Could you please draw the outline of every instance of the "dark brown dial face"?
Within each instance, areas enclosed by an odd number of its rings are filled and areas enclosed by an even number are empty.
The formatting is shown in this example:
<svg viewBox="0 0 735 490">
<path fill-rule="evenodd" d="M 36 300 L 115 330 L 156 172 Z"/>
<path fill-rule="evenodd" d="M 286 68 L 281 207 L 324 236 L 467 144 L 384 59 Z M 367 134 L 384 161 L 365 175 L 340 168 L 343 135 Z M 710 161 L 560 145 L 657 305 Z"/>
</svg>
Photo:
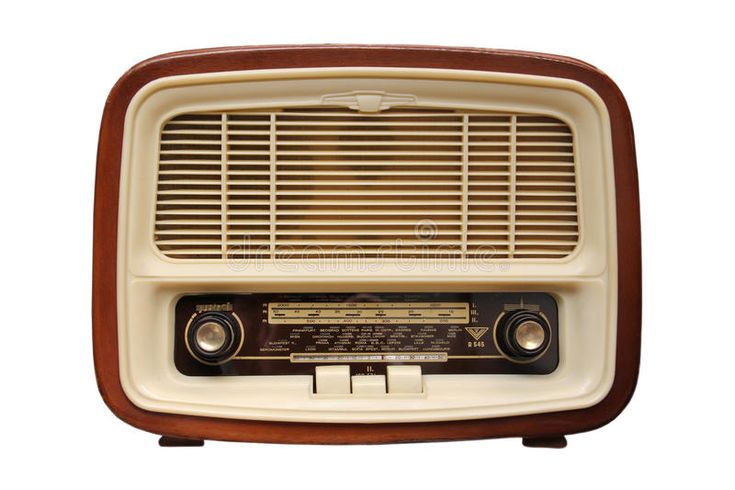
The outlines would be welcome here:
<svg viewBox="0 0 735 490">
<path fill-rule="evenodd" d="M 190 376 L 313 374 L 316 365 L 349 365 L 352 374 L 384 374 L 388 364 L 419 364 L 424 374 L 547 374 L 554 371 L 558 363 L 558 317 L 556 300 L 548 293 L 365 293 L 285 294 L 228 294 L 183 296 L 176 304 L 174 358 L 178 371 Z M 544 351 L 520 358 L 503 348 L 505 320 L 518 312 L 537 317 L 547 327 Z M 214 318 L 232 328 L 234 341 L 229 348 L 214 356 L 199 355 L 209 346 L 192 345 L 199 339 L 212 339 L 204 335 L 196 335 L 201 328 L 216 330 L 209 322 Z"/>
</svg>

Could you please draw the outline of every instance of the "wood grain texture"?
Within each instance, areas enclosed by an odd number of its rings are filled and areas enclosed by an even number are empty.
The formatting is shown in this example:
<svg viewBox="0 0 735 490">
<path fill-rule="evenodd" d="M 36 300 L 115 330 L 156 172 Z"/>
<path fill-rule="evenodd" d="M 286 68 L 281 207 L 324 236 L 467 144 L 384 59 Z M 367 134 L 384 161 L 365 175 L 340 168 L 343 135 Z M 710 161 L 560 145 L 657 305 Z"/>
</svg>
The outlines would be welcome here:
<svg viewBox="0 0 735 490">
<path fill-rule="evenodd" d="M 319 45 L 315 46 L 271 46 L 227 48 L 171 53 L 144 61 L 125 73 L 113 88 L 106 103 L 101 125 L 98 151 L 95 199 L 93 269 L 93 336 L 95 368 L 99 390 L 108 406 L 119 418 L 140 429 L 176 438 L 285 443 L 320 443 L 343 444 L 429 441 L 507 437 L 548 438 L 595 429 L 613 420 L 627 404 L 635 388 L 639 366 L 641 319 L 641 268 L 639 202 L 633 131 L 628 107 L 619 89 L 605 74 L 588 64 L 569 58 L 536 53 L 465 48 L 406 46 Z M 451 422 L 382 424 L 335 424 L 262 422 L 155 413 L 139 409 L 126 398 L 120 382 L 118 360 L 116 286 L 117 217 L 124 117 L 130 100 L 146 83 L 166 76 L 240 70 L 345 66 L 439 68 L 530 74 L 577 80 L 596 91 L 607 106 L 611 120 L 616 196 L 618 255 L 618 312 L 616 370 L 613 386 L 604 400 L 587 409 L 522 416 Z"/>
</svg>

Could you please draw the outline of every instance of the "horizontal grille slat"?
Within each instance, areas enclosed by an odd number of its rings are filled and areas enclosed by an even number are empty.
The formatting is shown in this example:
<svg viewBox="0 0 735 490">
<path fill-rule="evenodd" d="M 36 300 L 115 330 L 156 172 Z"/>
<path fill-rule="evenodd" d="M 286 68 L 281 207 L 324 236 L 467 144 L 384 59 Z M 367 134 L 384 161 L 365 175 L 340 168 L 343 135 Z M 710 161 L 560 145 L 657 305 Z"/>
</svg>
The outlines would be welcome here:
<svg viewBox="0 0 735 490">
<path fill-rule="evenodd" d="M 155 242 L 163 254 L 175 259 L 223 260 L 252 257 L 289 258 L 379 256 L 440 257 L 559 259 L 569 255 L 579 239 L 573 134 L 568 124 L 548 116 L 425 109 L 394 109 L 379 113 L 360 113 L 348 109 L 323 107 L 272 110 L 181 114 L 164 124 L 160 137 Z"/>
</svg>

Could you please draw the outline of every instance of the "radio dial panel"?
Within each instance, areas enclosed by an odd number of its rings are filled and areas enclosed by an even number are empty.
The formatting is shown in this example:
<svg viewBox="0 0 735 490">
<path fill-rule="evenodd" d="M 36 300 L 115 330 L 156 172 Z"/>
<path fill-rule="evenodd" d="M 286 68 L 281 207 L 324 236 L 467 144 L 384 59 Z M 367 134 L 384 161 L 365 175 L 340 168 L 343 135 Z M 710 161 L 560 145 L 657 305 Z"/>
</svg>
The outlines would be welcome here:
<svg viewBox="0 0 735 490">
<path fill-rule="evenodd" d="M 385 375 L 389 365 L 420 365 L 424 374 L 547 374 L 554 371 L 558 363 L 558 315 L 556 302 L 551 295 L 544 293 L 349 293 L 345 294 L 240 294 L 183 296 L 176 305 L 174 357 L 177 370 L 188 376 L 251 375 L 313 375 L 317 366 L 332 365 L 348 365 L 352 375 Z"/>
</svg>

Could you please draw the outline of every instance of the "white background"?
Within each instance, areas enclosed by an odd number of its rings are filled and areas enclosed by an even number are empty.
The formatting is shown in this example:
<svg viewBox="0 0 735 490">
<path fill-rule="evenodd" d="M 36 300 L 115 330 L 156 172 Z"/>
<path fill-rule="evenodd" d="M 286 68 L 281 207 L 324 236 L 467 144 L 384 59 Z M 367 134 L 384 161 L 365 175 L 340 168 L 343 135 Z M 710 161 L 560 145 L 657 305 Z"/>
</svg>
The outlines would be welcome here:
<svg viewBox="0 0 735 490">
<path fill-rule="evenodd" d="M 4 2 L 0 16 L 0 110 L 1 314 L 0 486 L 4 488 L 189 488 L 441 488 L 524 486 L 610 488 L 641 484 L 732 488 L 734 424 L 732 351 L 735 347 L 733 242 L 735 103 L 733 14 L 723 2 L 576 2 L 348 2 L 219 2 L 215 1 L 125 2 Z M 526 449 L 516 440 L 349 447 L 260 445 L 208 442 L 204 449 L 161 449 L 155 437 L 119 422 L 104 405 L 96 389 L 91 352 L 91 274 L 93 193 L 97 134 L 104 101 L 115 80 L 133 63 L 164 52 L 217 46 L 324 42 L 425 44 L 522 49 L 574 56 L 602 68 L 619 84 L 630 105 L 636 132 L 642 209 L 644 262 L 643 356 L 637 393 L 620 418 L 601 430 L 570 437 L 567 450 Z"/>
</svg>

